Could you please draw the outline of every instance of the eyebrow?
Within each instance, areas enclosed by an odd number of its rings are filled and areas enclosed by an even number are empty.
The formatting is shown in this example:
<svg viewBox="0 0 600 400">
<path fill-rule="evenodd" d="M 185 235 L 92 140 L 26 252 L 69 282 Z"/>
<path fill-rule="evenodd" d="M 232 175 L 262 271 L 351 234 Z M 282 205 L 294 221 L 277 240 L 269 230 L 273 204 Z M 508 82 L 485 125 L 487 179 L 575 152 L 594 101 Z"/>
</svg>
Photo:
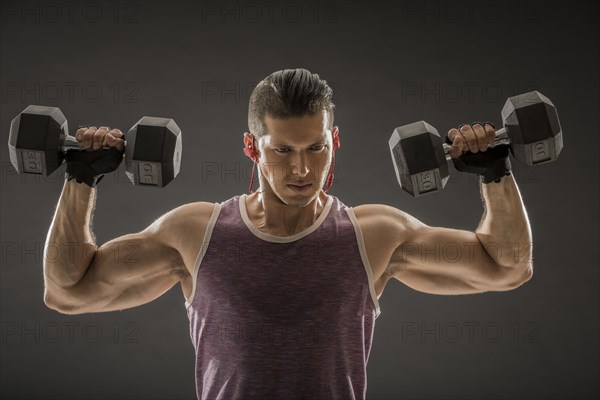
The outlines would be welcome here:
<svg viewBox="0 0 600 400">
<path fill-rule="evenodd" d="M 325 134 L 320 137 L 319 141 L 315 142 L 308 147 L 313 146 L 319 144 L 321 144 L 326 141 L 327 137 Z M 273 146 L 280 147 L 294 147 L 286 144 L 275 142 L 274 141 Z"/>
</svg>

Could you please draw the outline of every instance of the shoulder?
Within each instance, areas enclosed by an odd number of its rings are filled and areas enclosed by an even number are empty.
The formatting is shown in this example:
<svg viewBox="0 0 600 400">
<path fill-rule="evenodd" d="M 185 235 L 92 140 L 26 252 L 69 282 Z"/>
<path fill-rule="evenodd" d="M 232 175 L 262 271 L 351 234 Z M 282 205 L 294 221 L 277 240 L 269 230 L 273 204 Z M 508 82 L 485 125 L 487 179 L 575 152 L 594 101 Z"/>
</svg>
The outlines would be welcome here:
<svg viewBox="0 0 600 400">
<path fill-rule="evenodd" d="M 188 203 L 175 208 L 159 217 L 142 232 L 142 234 L 153 241 L 153 243 L 166 249 L 175 249 L 178 255 L 179 261 L 179 270 L 183 279 L 189 277 L 193 268 L 195 259 L 200 247 L 209 222 L 212 215 L 216 208 L 217 204 L 208 202 L 201 201 L 199 202 Z"/>
<path fill-rule="evenodd" d="M 182 205 L 166 213 L 159 217 L 150 225 L 144 231 L 144 233 L 153 236 L 163 243 L 169 246 L 177 249 L 181 252 L 185 252 L 189 246 L 191 239 L 200 237 L 201 241 L 211 216 L 217 204 L 208 202 L 201 201 Z"/>
<path fill-rule="evenodd" d="M 172 229 L 185 229 L 185 227 L 194 226 L 198 224 L 198 223 L 207 222 L 216 206 L 216 203 L 213 203 L 201 201 L 201 202 L 188 203 L 180 206 L 164 214 L 155 220 L 147 229 L 151 231 L 157 230 L 164 231 L 169 231 Z"/>
<path fill-rule="evenodd" d="M 422 222 L 408 213 L 391 206 L 383 204 L 364 204 L 352 208 L 362 231 L 368 230 L 371 234 L 385 238 L 391 235 L 401 242 L 412 232 L 427 225 Z"/>
</svg>

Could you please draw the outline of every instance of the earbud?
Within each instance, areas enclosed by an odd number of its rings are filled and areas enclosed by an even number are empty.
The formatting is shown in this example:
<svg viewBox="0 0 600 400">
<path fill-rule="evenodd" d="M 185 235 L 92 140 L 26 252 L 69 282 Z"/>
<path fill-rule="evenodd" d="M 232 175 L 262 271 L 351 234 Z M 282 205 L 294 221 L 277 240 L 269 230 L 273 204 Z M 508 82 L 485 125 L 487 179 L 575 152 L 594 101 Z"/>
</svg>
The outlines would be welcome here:
<svg viewBox="0 0 600 400">
<path fill-rule="evenodd" d="M 246 156 L 250 158 L 254 162 L 252 170 L 252 174 L 251 181 L 249 187 L 249 193 L 253 192 L 252 188 L 254 180 L 254 172 L 255 168 L 258 158 L 258 154 L 256 150 L 255 144 L 255 140 L 253 135 L 244 135 L 244 142 L 245 146 L 243 150 Z"/>
<path fill-rule="evenodd" d="M 339 135 L 333 135 L 333 149 L 336 150 L 340 148 L 340 146 Z"/>
<path fill-rule="evenodd" d="M 323 190 L 327 193 L 333 182 L 334 176 L 335 153 L 335 149 L 336 150 L 340 148 L 339 134 L 334 134 L 333 137 L 333 147 L 332 158 L 331 169 L 327 179 L 327 185 L 325 190 Z"/>
<path fill-rule="evenodd" d="M 258 154 L 255 147 L 255 143 L 254 136 L 250 138 L 246 136 L 245 138 L 244 136 L 244 142 L 246 147 L 243 148 L 244 153 L 255 162 L 257 161 L 256 159 L 258 158 Z"/>
</svg>

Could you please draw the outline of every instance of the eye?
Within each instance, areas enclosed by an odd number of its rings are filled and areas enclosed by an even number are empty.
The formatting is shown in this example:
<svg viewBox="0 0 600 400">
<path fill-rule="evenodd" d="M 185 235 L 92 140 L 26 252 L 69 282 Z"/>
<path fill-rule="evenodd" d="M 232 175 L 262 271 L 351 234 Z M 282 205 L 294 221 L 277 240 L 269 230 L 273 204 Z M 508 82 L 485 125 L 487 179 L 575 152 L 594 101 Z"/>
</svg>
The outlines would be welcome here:
<svg viewBox="0 0 600 400">
<path fill-rule="evenodd" d="M 323 150 L 326 146 L 327 145 L 314 145 L 316 146 L 312 146 L 311 149 L 313 151 L 319 151 Z M 291 150 L 289 148 L 285 148 L 281 147 L 280 148 L 276 148 L 275 151 L 279 153 L 287 153 Z"/>
</svg>

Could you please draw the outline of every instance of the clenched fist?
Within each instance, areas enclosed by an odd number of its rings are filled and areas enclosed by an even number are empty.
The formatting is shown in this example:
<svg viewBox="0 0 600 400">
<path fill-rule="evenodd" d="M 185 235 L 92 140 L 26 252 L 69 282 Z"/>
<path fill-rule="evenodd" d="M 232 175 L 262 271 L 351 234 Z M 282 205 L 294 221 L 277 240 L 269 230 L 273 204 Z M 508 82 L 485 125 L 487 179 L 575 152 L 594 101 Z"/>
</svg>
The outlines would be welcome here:
<svg viewBox="0 0 600 400">
<path fill-rule="evenodd" d="M 510 175 L 511 165 L 509 157 L 509 146 L 506 144 L 501 144 L 495 145 L 495 129 L 492 124 L 475 122 L 469 125 L 464 123 L 457 128 L 450 129 L 445 142 L 451 146 L 448 153 L 452 160 L 456 169 L 462 172 L 472 173 L 480 175 L 483 183 L 499 182 L 503 176 Z"/>
<path fill-rule="evenodd" d="M 124 135 L 119 129 L 110 129 L 109 127 L 103 126 L 97 128 L 93 126 L 91 127 L 82 127 L 78 129 L 75 135 L 76 140 L 81 143 L 84 149 L 100 150 L 103 147 L 116 147 L 118 150 L 123 151 L 125 146 Z"/>
<path fill-rule="evenodd" d="M 485 152 L 489 147 L 494 147 L 495 137 L 495 131 L 494 126 L 488 123 L 475 123 L 471 126 L 464 123 L 459 129 L 455 128 L 451 129 L 448 133 L 448 138 L 452 147 L 449 152 L 450 158 L 456 158 L 468 151 L 472 153 Z"/>
<path fill-rule="evenodd" d="M 122 132 L 118 129 L 111 129 L 102 125 L 100 128 L 92 127 L 82 127 L 77 130 L 75 138 L 82 145 L 83 150 L 72 149 L 67 151 L 65 155 L 66 166 L 66 178 L 69 180 L 75 179 L 78 183 L 84 183 L 91 187 L 95 187 L 98 184 L 105 174 L 116 170 L 122 161 L 125 147 L 125 138 Z"/>
</svg>

